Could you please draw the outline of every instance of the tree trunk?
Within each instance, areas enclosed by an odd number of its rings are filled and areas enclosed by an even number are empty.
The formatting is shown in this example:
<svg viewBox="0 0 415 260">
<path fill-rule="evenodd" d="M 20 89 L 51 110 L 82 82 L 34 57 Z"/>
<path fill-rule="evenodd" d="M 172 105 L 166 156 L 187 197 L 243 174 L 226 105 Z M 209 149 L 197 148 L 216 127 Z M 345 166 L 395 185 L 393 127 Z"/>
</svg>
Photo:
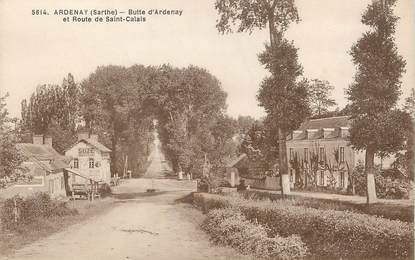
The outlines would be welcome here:
<svg viewBox="0 0 415 260">
<path fill-rule="evenodd" d="M 112 113 L 112 126 L 113 134 L 111 140 L 111 150 L 112 148 L 111 155 L 111 159 L 110 166 L 111 176 L 115 176 L 117 172 L 117 151 L 116 151 L 118 139 L 118 134 L 116 130 L 115 120 L 116 114 L 114 110 Z"/>
<path fill-rule="evenodd" d="M 366 151 L 365 165 L 365 169 L 367 177 L 367 205 L 376 201 L 376 195 L 375 180 L 374 159 L 375 153 L 373 148 L 369 147 L 368 147 Z"/>
<path fill-rule="evenodd" d="M 112 148 L 111 155 L 111 162 L 110 167 L 112 177 L 113 176 L 115 176 L 117 169 L 117 158 L 116 151 L 117 143 L 117 139 L 115 131 L 114 132 L 111 142 L 111 150 Z"/>
<path fill-rule="evenodd" d="M 284 195 L 288 195 L 290 192 L 290 182 L 288 172 L 288 168 L 286 142 L 286 135 L 284 131 L 279 127 L 278 129 L 279 147 L 279 170 L 281 181 L 281 194 Z"/>
</svg>

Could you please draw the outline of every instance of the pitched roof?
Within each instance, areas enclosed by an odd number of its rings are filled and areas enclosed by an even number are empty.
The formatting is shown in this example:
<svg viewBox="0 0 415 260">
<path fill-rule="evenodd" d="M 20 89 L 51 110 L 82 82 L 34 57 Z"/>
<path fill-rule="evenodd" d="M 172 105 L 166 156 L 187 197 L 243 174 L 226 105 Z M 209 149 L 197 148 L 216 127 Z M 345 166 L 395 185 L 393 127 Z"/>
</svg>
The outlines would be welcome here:
<svg viewBox="0 0 415 260">
<path fill-rule="evenodd" d="M 80 142 L 82 141 L 91 145 L 94 146 L 94 147 L 102 152 L 111 152 L 111 150 L 99 142 L 93 139 L 89 138 L 87 139 L 83 139 L 79 140 Z"/>
<path fill-rule="evenodd" d="M 227 167 L 232 168 L 230 167 L 235 167 L 240 161 L 247 157 L 248 156 L 244 153 L 240 155 L 240 156 L 233 160 L 229 163 L 228 163 Z"/>
<path fill-rule="evenodd" d="M 348 116 L 340 116 L 336 117 L 333 117 L 317 119 L 313 119 L 306 121 L 302 123 L 298 130 L 314 129 L 329 128 L 350 127 L 351 122 L 349 118 L 351 118 Z"/>
<path fill-rule="evenodd" d="M 27 160 L 35 163 L 42 168 L 48 171 L 53 171 L 61 169 L 68 167 L 69 157 L 64 156 L 60 154 L 50 146 L 46 145 L 42 145 L 29 143 L 19 143 L 15 145 L 17 149 L 23 156 L 27 157 Z M 50 161 L 50 164 L 45 163 L 41 161 Z"/>
</svg>

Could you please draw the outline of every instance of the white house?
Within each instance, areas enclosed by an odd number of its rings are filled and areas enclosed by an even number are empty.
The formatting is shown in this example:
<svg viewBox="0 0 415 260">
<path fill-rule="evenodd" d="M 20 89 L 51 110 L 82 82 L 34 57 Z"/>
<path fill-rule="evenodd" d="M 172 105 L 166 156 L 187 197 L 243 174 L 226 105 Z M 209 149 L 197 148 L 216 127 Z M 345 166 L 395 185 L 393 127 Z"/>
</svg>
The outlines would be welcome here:
<svg viewBox="0 0 415 260">
<path fill-rule="evenodd" d="M 111 150 L 106 147 L 98 141 L 98 135 L 84 132 L 78 134 L 78 139 L 77 143 L 65 152 L 65 155 L 71 157 L 69 173 L 70 171 L 70 179 L 69 183 L 74 184 L 84 184 L 87 178 L 91 179 L 97 182 L 105 183 L 109 184 L 111 180 L 110 165 L 110 154 Z"/>
<path fill-rule="evenodd" d="M 318 186 L 330 186 L 344 190 L 348 187 L 348 173 L 352 172 L 358 161 L 365 161 L 365 151 L 355 151 L 350 144 L 348 139 L 351 122 L 348 116 L 340 116 L 338 117 L 333 117 L 309 120 L 303 123 L 298 129 L 293 131 L 287 138 L 287 158 L 289 162 L 289 168 L 291 188 L 297 182 L 301 181 L 308 184 L 314 184 Z M 390 166 L 394 158 L 383 158 L 375 157 L 375 164 L 380 164 L 386 168 Z M 302 173 L 301 176 L 296 176 L 298 172 Z"/>
</svg>

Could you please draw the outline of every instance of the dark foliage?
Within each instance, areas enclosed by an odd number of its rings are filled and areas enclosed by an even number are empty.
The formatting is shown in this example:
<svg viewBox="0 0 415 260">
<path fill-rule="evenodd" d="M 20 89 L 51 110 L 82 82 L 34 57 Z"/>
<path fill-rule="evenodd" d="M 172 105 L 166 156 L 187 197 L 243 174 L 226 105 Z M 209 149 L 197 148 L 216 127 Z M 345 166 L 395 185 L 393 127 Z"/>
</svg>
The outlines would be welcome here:
<svg viewBox="0 0 415 260">
<path fill-rule="evenodd" d="M 18 196 L 5 200 L 1 209 L 1 216 L 0 216 L 2 227 L 6 229 L 17 230 L 19 227 L 35 223 L 39 218 L 60 217 L 77 214 L 76 210 L 68 208 L 65 202 L 56 201 L 51 199 L 49 195 L 45 193 L 37 193 L 29 197 L 23 198 Z M 15 219 L 15 208 L 17 208 L 17 212 L 18 216 L 16 223 Z"/>
<path fill-rule="evenodd" d="M 243 199 L 239 197 L 228 197 L 210 194 L 195 194 L 194 203 L 208 211 L 212 209 L 231 207 L 237 207 L 248 220 L 255 221 L 269 229 L 269 235 L 289 236 L 295 234 L 299 235 L 310 250 L 311 254 L 319 257 L 342 258 L 361 258 L 368 259 L 373 258 L 412 259 L 414 243 L 413 225 L 411 224 L 395 220 L 390 220 L 379 217 L 345 211 L 325 210 L 296 206 L 285 200 L 273 201 L 255 201 Z"/>
</svg>

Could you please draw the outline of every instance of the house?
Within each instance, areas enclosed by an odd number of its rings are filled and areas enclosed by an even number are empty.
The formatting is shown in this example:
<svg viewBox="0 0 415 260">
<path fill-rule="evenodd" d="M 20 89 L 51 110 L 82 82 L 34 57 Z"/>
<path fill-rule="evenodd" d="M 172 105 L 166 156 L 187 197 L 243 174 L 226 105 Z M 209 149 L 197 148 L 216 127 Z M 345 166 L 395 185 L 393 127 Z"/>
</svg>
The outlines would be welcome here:
<svg viewBox="0 0 415 260">
<path fill-rule="evenodd" d="M 225 168 L 226 172 L 225 173 L 225 178 L 229 183 L 232 187 L 234 187 L 240 183 L 240 171 L 242 174 L 247 171 L 247 166 L 245 165 L 241 166 L 242 162 L 246 160 L 247 156 L 246 154 L 243 154 L 231 161 L 227 164 Z"/>
<path fill-rule="evenodd" d="M 71 157 L 69 172 L 70 172 L 69 181 L 70 184 L 83 184 L 89 180 L 93 180 L 94 182 L 105 183 L 109 184 L 111 180 L 110 165 L 110 154 L 111 150 L 106 147 L 98 141 L 98 135 L 85 132 L 78 133 L 78 142 L 65 152 L 65 156 Z"/>
<path fill-rule="evenodd" d="M 291 132 L 286 141 L 287 151 L 287 158 L 289 162 L 289 166 L 290 186 L 301 185 L 305 186 L 310 185 L 336 188 L 342 190 L 347 189 L 348 184 L 348 175 L 352 172 L 358 161 L 364 162 L 365 158 L 365 151 L 355 151 L 351 146 L 348 140 L 351 123 L 349 116 L 341 116 L 337 117 L 333 117 L 309 120 L 303 123 L 298 129 Z M 387 167 L 393 162 L 391 158 L 382 158 L 375 157 L 375 164 L 381 164 Z"/>
<path fill-rule="evenodd" d="M 64 169 L 69 166 L 69 161 L 70 159 L 58 153 L 52 146 L 52 138 L 47 136 L 39 135 L 33 135 L 32 143 L 19 143 L 15 145 L 19 153 L 25 158 L 21 166 L 24 169 L 26 178 L 18 180 L 16 183 L 3 190 L 1 196 L 4 198 L 11 197 L 15 195 L 26 196 L 30 195 L 36 192 L 46 192 L 53 198 L 66 196 L 65 176 Z"/>
<path fill-rule="evenodd" d="M 266 176 L 264 168 L 258 163 L 249 160 L 248 156 L 244 153 L 232 161 L 227 164 L 226 168 L 225 179 L 229 182 L 232 188 L 239 185 L 241 180 L 244 180 L 245 184 L 253 188 L 272 190 L 276 190 L 280 189 L 280 181 L 278 177 L 274 176 Z"/>
</svg>

